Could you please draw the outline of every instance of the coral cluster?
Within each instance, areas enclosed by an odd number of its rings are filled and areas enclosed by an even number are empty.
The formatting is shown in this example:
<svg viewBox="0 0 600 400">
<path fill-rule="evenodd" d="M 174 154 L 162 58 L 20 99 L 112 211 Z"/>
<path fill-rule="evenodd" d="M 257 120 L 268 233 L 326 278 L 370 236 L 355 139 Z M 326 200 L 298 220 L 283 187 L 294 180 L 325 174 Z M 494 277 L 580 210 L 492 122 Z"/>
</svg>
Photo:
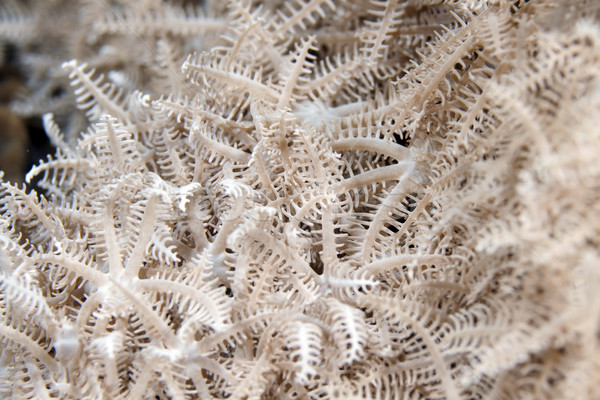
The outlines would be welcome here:
<svg viewBox="0 0 600 400">
<path fill-rule="evenodd" d="M 56 153 L 32 168 L 25 178 L 40 189 L 0 182 L 0 391 L 5 398 L 28 399 L 600 399 L 600 235 L 600 43 L 599 8 L 595 1 L 422 0 L 164 1 L 30 1 L 26 4 L 7 2 L 0 14 L 0 35 L 15 44 L 28 68 L 30 95 L 13 106 L 22 115 L 40 115 Z"/>
</svg>

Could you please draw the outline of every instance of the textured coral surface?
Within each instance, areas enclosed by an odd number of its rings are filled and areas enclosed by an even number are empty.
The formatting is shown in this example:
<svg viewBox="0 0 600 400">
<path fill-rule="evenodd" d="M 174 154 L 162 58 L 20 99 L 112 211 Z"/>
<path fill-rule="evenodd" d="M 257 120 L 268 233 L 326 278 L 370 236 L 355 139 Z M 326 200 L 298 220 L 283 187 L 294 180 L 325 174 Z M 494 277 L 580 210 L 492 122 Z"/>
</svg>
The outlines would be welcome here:
<svg viewBox="0 0 600 400">
<path fill-rule="evenodd" d="M 600 399 L 600 7 L 597 0 L 280 0 L 178 1 L 146 0 L 7 0 L 0 3 L 0 36 L 7 50 L 0 59 L 19 68 L 28 89 L 12 102 L 13 113 L 42 122 L 56 153 L 38 162 L 19 185 L 6 176 L 0 183 L 0 398 L 23 399 Z"/>
</svg>

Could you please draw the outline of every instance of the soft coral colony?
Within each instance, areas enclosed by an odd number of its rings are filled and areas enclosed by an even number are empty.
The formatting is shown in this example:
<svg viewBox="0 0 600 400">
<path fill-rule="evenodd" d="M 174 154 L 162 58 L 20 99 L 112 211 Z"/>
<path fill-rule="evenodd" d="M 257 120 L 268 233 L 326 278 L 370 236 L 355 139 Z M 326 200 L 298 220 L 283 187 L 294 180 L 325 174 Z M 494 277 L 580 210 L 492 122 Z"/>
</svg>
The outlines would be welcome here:
<svg viewBox="0 0 600 400">
<path fill-rule="evenodd" d="M 56 153 L 32 168 L 25 179 L 37 182 L 37 192 L 24 185 L 1 182 L 0 285 L 1 397 L 23 399 L 487 399 L 600 398 L 600 282 L 599 257 L 600 165 L 600 9 L 596 1 L 417 0 L 172 1 L 39 1 L 1 5 L 0 35 L 15 45 L 28 73 L 31 94 L 13 106 L 22 115 L 40 115 Z"/>
</svg>

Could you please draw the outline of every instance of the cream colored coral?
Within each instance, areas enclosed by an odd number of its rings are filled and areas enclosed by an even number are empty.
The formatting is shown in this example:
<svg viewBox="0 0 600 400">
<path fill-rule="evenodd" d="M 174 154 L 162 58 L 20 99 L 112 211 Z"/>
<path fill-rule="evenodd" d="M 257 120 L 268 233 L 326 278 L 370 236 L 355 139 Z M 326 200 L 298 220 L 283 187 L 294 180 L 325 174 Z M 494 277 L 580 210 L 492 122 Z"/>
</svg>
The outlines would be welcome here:
<svg viewBox="0 0 600 400">
<path fill-rule="evenodd" d="M 600 121 L 600 29 L 594 1 L 355 1 L 351 0 L 229 1 L 226 8 L 208 0 L 191 11 L 178 2 L 153 0 L 139 6 L 126 2 L 77 2 L 78 16 L 93 23 L 88 32 L 75 20 L 72 25 L 92 47 L 76 55 L 77 47 L 65 49 L 63 71 L 43 81 L 52 86 L 67 78 L 75 95 L 73 106 L 55 105 L 61 114 L 44 116 L 44 124 L 58 152 L 29 171 L 28 180 L 39 178 L 40 193 L 5 182 L 1 183 L 0 332 L 2 347 L 2 395 L 7 398 L 240 399 L 518 399 L 600 399 L 599 301 Z M 86 113 L 89 126 L 80 136 L 59 126 L 77 126 L 76 108 Z M 44 41 L 34 36 L 21 39 L 21 52 L 32 56 Z M 37 15 L 16 16 L 15 7 L 1 19 L 6 26 Z M 32 97 L 20 107 L 34 112 L 42 101 Z"/>
</svg>

